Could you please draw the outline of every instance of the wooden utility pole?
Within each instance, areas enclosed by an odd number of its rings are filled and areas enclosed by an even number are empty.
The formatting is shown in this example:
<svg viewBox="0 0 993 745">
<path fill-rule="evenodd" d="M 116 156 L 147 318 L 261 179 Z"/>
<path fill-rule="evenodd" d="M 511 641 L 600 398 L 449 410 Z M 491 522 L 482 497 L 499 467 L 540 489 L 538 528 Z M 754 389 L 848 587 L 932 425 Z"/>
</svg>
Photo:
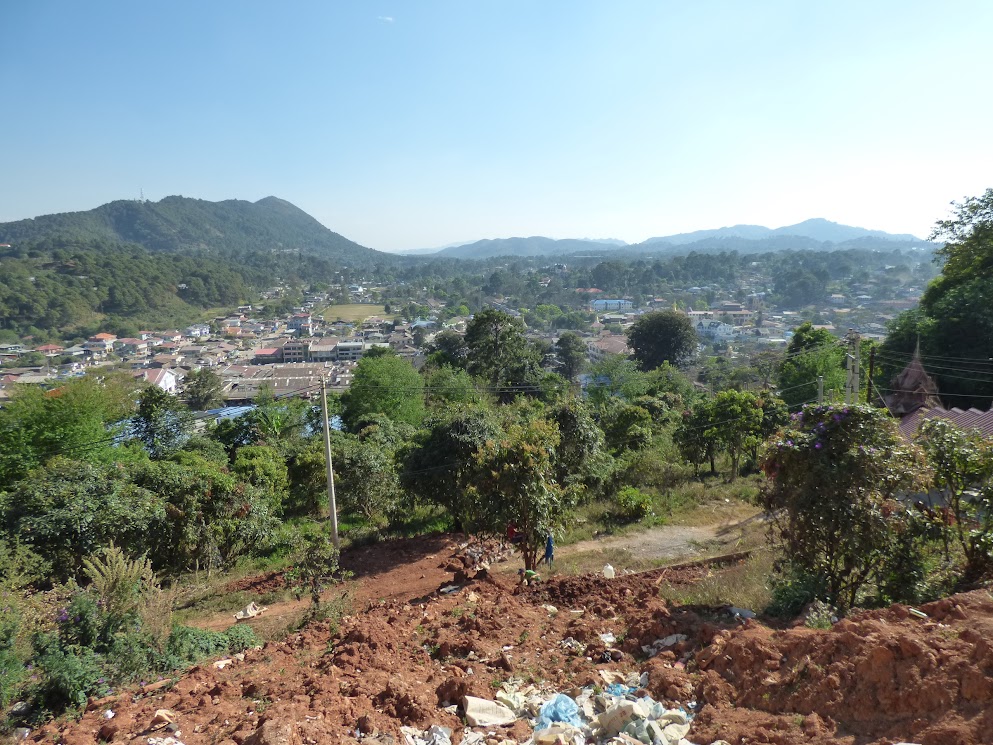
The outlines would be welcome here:
<svg viewBox="0 0 993 745">
<path fill-rule="evenodd" d="M 329 499 L 329 516 L 332 528 L 333 541 L 335 548 L 340 548 L 338 529 L 334 480 L 331 449 L 329 421 L 326 388 L 326 380 L 322 375 L 321 382 L 321 394 L 323 429 L 326 463 L 327 487 Z"/>
</svg>

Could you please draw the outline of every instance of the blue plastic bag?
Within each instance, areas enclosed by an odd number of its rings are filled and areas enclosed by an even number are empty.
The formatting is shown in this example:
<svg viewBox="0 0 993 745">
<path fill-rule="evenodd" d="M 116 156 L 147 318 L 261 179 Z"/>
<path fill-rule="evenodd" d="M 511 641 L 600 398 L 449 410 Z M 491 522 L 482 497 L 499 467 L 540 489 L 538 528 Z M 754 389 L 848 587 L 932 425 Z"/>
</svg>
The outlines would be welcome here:
<svg viewBox="0 0 993 745">
<path fill-rule="evenodd" d="M 583 723 L 579 716 L 579 707 L 573 699 L 566 695 L 560 693 L 542 706 L 537 724 L 535 726 L 536 730 L 548 728 L 554 722 L 562 722 L 578 727 L 582 727 Z"/>
<path fill-rule="evenodd" d="M 606 693 L 613 696 L 623 697 L 632 693 L 638 689 L 618 683 L 612 683 L 606 687 Z"/>
</svg>

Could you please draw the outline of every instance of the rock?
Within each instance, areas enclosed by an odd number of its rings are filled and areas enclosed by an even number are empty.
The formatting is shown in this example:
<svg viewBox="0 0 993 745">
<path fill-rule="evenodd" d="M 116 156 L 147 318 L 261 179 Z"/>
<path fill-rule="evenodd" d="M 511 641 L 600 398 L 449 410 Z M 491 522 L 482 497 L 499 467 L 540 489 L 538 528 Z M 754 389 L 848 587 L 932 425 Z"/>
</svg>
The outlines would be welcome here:
<svg viewBox="0 0 993 745">
<path fill-rule="evenodd" d="M 300 741 L 293 724 L 287 721 L 273 720 L 266 720 L 252 735 L 245 739 L 244 745 L 300 745 Z"/>
</svg>

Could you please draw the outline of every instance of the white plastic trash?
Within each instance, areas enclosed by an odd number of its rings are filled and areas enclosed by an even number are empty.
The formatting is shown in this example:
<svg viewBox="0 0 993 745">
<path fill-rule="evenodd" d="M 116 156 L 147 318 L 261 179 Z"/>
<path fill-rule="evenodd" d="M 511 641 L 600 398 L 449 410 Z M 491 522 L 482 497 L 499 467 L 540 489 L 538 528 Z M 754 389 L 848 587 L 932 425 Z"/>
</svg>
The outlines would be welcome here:
<svg viewBox="0 0 993 745">
<path fill-rule="evenodd" d="M 613 579 L 615 576 L 615 570 L 609 563 L 604 566 L 603 571 L 603 576 L 608 579 Z"/>
</svg>

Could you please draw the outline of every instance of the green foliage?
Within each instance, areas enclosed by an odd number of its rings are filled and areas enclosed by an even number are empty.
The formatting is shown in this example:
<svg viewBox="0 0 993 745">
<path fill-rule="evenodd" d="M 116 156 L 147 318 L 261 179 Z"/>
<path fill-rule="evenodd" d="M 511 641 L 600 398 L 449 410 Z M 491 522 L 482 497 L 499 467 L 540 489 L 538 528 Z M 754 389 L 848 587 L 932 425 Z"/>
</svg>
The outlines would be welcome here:
<svg viewBox="0 0 993 745">
<path fill-rule="evenodd" d="M 787 618 L 795 617 L 809 604 L 820 597 L 825 597 L 827 592 L 823 578 L 810 573 L 786 562 L 779 565 L 778 570 L 772 577 L 772 600 L 765 610 L 770 615 Z"/>
<path fill-rule="evenodd" d="M 118 376 L 109 376 L 102 380 L 89 376 L 63 383 L 51 391 L 32 385 L 16 386 L 10 402 L 0 410 L 0 483 L 10 484 L 23 477 L 32 469 L 59 455 L 65 455 L 86 461 L 96 461 L 106 458 L 113 448 L 114 433 L 121 428 L 112 426 L 130 414 L 133 403 L 130 396 L 136 386 Z"/>
<path fill-rule="evenodd" d="M 326 589 L 341 583 L 352 575 L 340 569 L 339 562 L 339 551 L 333 544 L 331 532 L 328 525 L 324 525 L 320 531 L 308 535 L 305 539 L 298 562 L 286 574 L 286 583 L 300 595 L 309 594 L 311 601 L 311 613 L 316 616 L 320 613 L 322 602 L 322 594 Z"/>
<path fill-rule="evenodd" d="M 222 395 L 223 383 L 221 376 L 209 368 L 203 367 L 187 374 L 183 381 L 183 395 L 190 409 L 196 411 L 208 410 L 219 404 L 223 401 Z"/>
<path fill-rule="evenodd" d="M 825 396 L 828 400 L 837 396 L 844 388 L 846 382 L 845 361 L 845 351 L 834 336 L 822 329 L 813 329 L 810 323 L 806 322 L 796 329 L 786 355 L 779 366 L 778 382 L 782 398 L 792 410 L 817 399 L 818 391 L 818 377 L 823 375 Z"/>
<path fill-rule="evenodd" d="M 407 452 L 401 474 L 402 485 L 416 498 L 425 503 L 439 505 L 445 508 L 456 523 L 456 527 L 468 530 L 474 527 L 478 504 L 468 489 L 475 479 L 478 466 L 477 455 L 492 441 L 500 435 L 500 424 L 492 411 L 485 407 L 457 406 L 429 418 L 416 442 Z"/>
<path fill-rule="evenodd" d="M 394 421 L 418 426 L 424 416 L 424 381 L 409 362 L 393 354 L 385 354 L 361 359 L 357 365 L 351 385 L 342 397 L 342 418 L 351 431 L 357 431 L 359 422 L 370 414 L 382 414 Z"/>
<path fill-rule="evenodd" d="M 968 579 L 977 579 L 993 566 L 993 440 L 984 438 L 979 431 L 962 431 L 946 420 L 936 418 L 926 420 L 921 427 L 918 442 L 922 445 L 933 475 L 932 486 L 940 503 L 950 511 L 951 520 L 941 519 L 937 521 L 947 550 L 950 538 L 959 544 L 966 561 L 965 574 Z"/>
<path fill-rule="evenodd" d="M 557 371 L 567 380 L 571 381 L 584 371 L 588 364 L 588 352 L 586 344 L 580 336 L 572 331 L 561 334 L 555 345 L 555 352 L 559 362 Z"/>
<path fill-rule="evenodd" d="M 628 486 L 619 490 L 615 498 L 617 515 L 623 519 L 630 521 L 641 520 L 648 516 L 652 513 L 652 498 L 635 487 Z"/>
<path fill-rule="evenodd" d="M 717 394 L 709 403 L 713 420 L 713 426 L 705 430 L 704 436 L 712 439 L 729 455 L 731 462 L 731 479 L 738 478 L 740 458 L 744 450 L 758 445 L 762 434 L 763 410 L 760 400 L 752 393 L 745 391 L 726 390 Z"/>
<path fill-rule="evenodd" d="M 915 476 L 923 468 L 916 450 L 902 441 L 895 425 L 884 412 L 868 407 L 807 406 L 767 449 L 763 466 L 771 481 L 762 495 L 763 506 L 772 517 L 773 534 L 791 565 L 804 573 L 825 578 L 826 600 L 844 607 L 852 607 L 861 589 L 877 578 L 881 562 L 901 525 L 901 512 L 893 501 L 895 494 L 914 485 Z"/>
<path fill-rule="evenodd" d="M 643 314 L 628 331 L 628 341 L 634 351 L 632 357 L 646 370 L 654 369 L 666 362 L 677 366 L 688 362 L 696 353 L 698 338 L 692 322 L 687 315 L 678 311 L 666 310 Z"/>
<path fill-rule="evenodd" d="M 166 515 L 164 502 L 156 493 L 131 481 L 126 470 L 113 466 L 100 466 L 63 459 L 54 460 L 50 466 L 33 472 L 0 501 L 0 522 L 9 536 L 21 536 L 40 557 L 51 564 L 55 578 L 64 579 L 81 575 L 81 558 L 115 544 L 133 554 L 140 554 L 157 543 L 156 536 L 164 530 Z"/>
<path fill-rule="evenodd" d="M 139 395 L 137 411 L 130 421 L 129 433 L 144 446 L 152 458 L 166 458 L 183 447 L 193 433 L 193 421 L 192 416 L 176 397 L 155 386 L 146 386 Z"/>
<path fill-rule="evenodd" d="M 547 536 L 561 525 L 571 505 L 569 497 L 556 482 L 554 476 L 554 454 L 561 438 L 554 423 L 539 418 L 519 423 L 511 422 L 497 440 L 487 441 L 477 455 L 478 468 L 472 486 L 472 494 L 477 497 L 481 523 L 489 533 L 503 536 L 508 524 L 514 523 L 522 538 L 518 546 L 527 569 L 534 569 Z"/>
<path fill-rule="evenodd" d="M 425 383 L 426 402 L 431 409 L 452 404 L 476 405 L 480 403 L 482 399 L 471 376 L 463 369 L 459 369 L 443 363 L 441 366 L 426 368 L 422 371 Z"/>
<path fill-rule="evenodd" d="M 537 392 L 541 376 L 541 355 L 524 335 L 525 328 L 521 320 L 501 311 L 489 309 L 475 315 L 466 330 L 465 341 L 468 352 L 468 371 L 472 374 L 481 377 L 491 385 L 500 389 L 502 400 L 510 400 L 520 392 L 531 393 Z"/>
<path fill-rule="evenodd" d="M 259 489 L 262 495 L 266 495 L 274 513 L 280 514 L 289 489 L 289 479 L 286 461 L 277 449 L 264 445 L 247 445 L 236 449 L 231 467 L 231 472 L 245 482 Z"/>
<path fill-rule="evenodd" d="M 402 495 L 397 471 L 394 461 L 393 449 L 374 436 L 362 438 L 351 435 L 337 435 L 333 441 L 333 462 L 336 478 L 339 510 L 361 515 L 370 523 L 382 525 L 391 517 L 398 507 Z"/>
<path fill-rule="evenodd" d="M 101 600 L 108 615 L 122 617 L 136 610 L 141 604 L 145 596 L 156 588 L 155 576 L 150 562 L 145 557 L 135 560 L 128 559 L 120 549 L 114 546 L 102 549 L 99 555 L 83 559 L 84 574 L 90 579 L 92 589 Z"/>
<path fill-rule="evenodd" d="M 901 314 L 890 326 L 888 335 L 881 347 L 882 385 L 887 386 L 890 377 L 904 366 L 918 345 L 925 360 L 930 356 L 946 358 L 941 365 L 925 365 L 938 384 L 940 393 L 952 400 L 949 406 L 987 408 L 993 393 L 993 385 L 986 351 L 993 336 L 993 189 L 988 189 L 982 196 L 969 198 L 955 206 L 954 217 L 938 222 L 931 239 L 946 241 L 936 252 L 936 261 L 943 262 L 941 275 L 931 282 L 921 298 L 920 307 Z M 958 359 L 953 365 L 948 359 Z"/>
</svg>

